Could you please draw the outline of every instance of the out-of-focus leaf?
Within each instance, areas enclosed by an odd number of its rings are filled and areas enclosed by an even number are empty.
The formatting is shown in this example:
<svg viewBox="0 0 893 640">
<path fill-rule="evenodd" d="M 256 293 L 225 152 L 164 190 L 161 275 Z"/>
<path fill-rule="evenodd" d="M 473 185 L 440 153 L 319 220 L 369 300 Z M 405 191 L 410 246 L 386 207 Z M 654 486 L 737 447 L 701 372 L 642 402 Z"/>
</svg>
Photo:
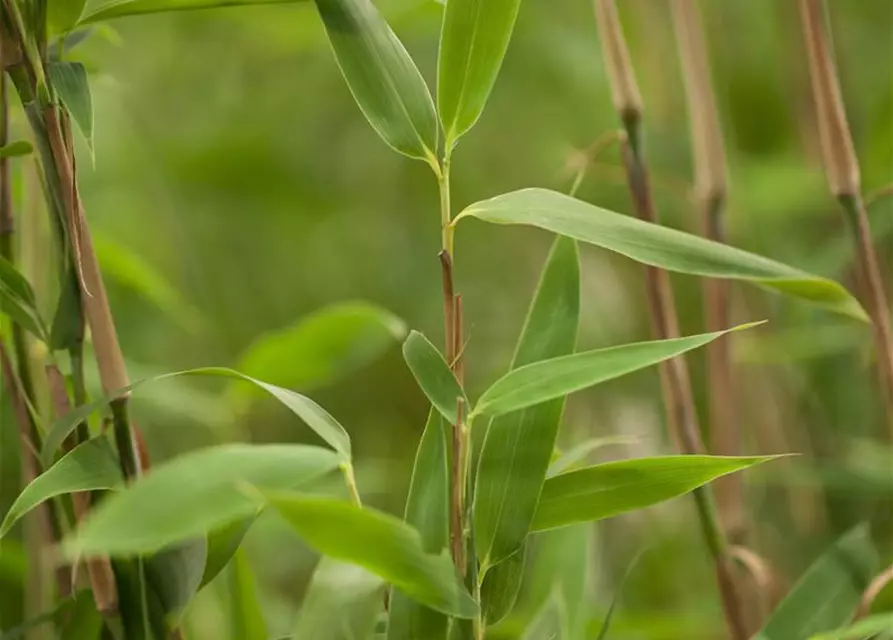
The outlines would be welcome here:
<svg viewBox="0 0 893 640">
<path fill-rule="evenodd" d="M 92 151 L 93 147 L 94 127 L 94 116 L 92 98 L 86 68 L 80 62 L 50 61 L 47 65 L 47 71 L 51 85 L 68 111 Z"/>
<path fill-rule="evenodd" d="M 103 620 L 101 615 L 97 610 L 91 590 L 83 590 L 76 595 L 72 608 L 61 617 L 63 624 L 59 625 L 59 640 L 98 640 L 101 636 L 103 625 Z M 2 639 L 6 640 L 5 634 Z"/>
<path fill-rule="evenodd" d="M 0 538 L 6 535 L 21 517 L 48 499 L 68 493 L 109 489 L 122 486 L 122 475 L 114 453 L 105 438 L 98 437 L 90 440 L 79 445 L 63 457 L 53 466 L 30 482 L 22 491 L 5 516 L 0 529 Z"/>
<path fill-rule="evenodd" d="M 841 537 L 811 565 L 774 612 L 754 640 L 807 640 L 815 634 L 836 629 L 850 620 L 861 598 L 862 594 L 878 570 L 879 560 L 877 552 L 872 543 L 868 525 L 858 525 Z"/>
<path fill-rule="evenodd" d="M 494 625 L 502 620 L 509 614 L 516 603 L 523 579 L 526 557 L 526 543 L 520 549 L 488 570 L 484 578 L 481 588 L 481 602 L 483 618 L 487 625 Z"/>
<path fill-rule="evenodd" d="M 378 613 L 383 609 L 384 580 L 360 567 L 323 558 L 317 567 L 299 613 L 294 638 L 305 638 L 317 640 L 366 640 L 372 635 Z"/>
<path fill-rule="evenodd" d="M 613 590 L 613 593 L 610 604 L 603 621 L 596 640 L 606 640 L 608 636 L 616 609 L 625 584 L 636 565 L 646 551 L 641 551 L 632 559 L 620 581 Z"/>
<path fill-rule="evenodd" d="M 127 640 L 154 640 L 167 636 L 169 629 L 164 610 L 155 591 L 146 580 L 144 562 L 142 558 L 132 559 L 121 559 L 113 560 L 113 564 L 119 599 L 119 614 Z"/>
<path fill-rule="evenodd" d="M 44 625 L 53 623 L 59 620 L 65 615 L 70 613 L 75 605 L 75 601 L 72 597 L 68 597 L 58 603 L 54 610 L 45 612 L 25 621 L 18 625 L 5 631 L 0 632 L 0 640 L 19 640 L 25 638 L 29 632 Z M 92 601 L 92 597 L 84 593 L 79 593 L 78 597 L 85 596 Z"/>
<path fill-rule="evenodd" d="M 47 342 L 47 332 L 45 326 L 37 310 L 35 297 L 31 286 L 22 274 L 6 258 L 0 257 L 0 311 L 4 312 L 24 329 L 42 340 Z"/>
<path fill-rule="evenodd" d="M 229 570 L 229 581 L 231 602 L 230 617 L 232 638 L 242 640 L 268 640 L 268 635 L 266 625 L 261 610 L 251 569 L 244 551 L 238 549 Z"/>
<path fill-rule="evenodd" d="M 225 567 L 234 555 L 241 544 L 244 537 L 257 518 L 255 514 L 232 522 L 210 532 L 207 537 L 207 558 L 199 587 L 200 588 L 211 582 Z"/>
<path fill-rule="evenodd" d="M 339 454 L 343 462 L 348 463 L 351 457 L 351 444 L 349 436 L 337 420 L 311 399 L 295 392 L 260 381 L 230 369 L 220 368 L 200 368 L 164 374 L 139 381 L 125 388 L 86 404 L 77 407 L 52 425 L 44 440 L 41 452 L 41 459 L 45 465 L 51 462 L 54 454 L 77 424 L 99 410 L 104 409 L 114 400 L 145 384 L 186 375 L 221 377 L 237 379 L 256 385 L 271 395 L 297 415 L 316 433 Z"/>
<path fill-rule="evenodd" d="M 0 147 L 0 158 L 8 158 L 25 156 L 31 154 L 33 151 L 33 146 L 28 140 L 16 140 Z"/>
<path fill-rule="evenodd" d="M 642 263 L 675 272 L 709 277 L 745 280 L 780 293 L 814 303 L 835 312 L 867 322 L 867 315 L 856 299 L 838 283 L 812 275 L 770 259 L 693 235 L 606 210 L 554 191 L 532 188 L 505 194 L 470 205 L 453 222 L 471 216 L 491 223 L 528 225 L 565 235 L 625 256 Z"/>
<path fill-rule="evenodd" d="M 96 507 L 74 535 L 65 542 L 64 547 L 69 556 L 101 554 L 122 555 L 154 551 L 175 542 L 185 540 L 255 513 L 258 507 L 257 500 L 245 493 L 247 485 L 278 489 L 293 488 L 318 478 L 338 467 L 340 463 L 338 455 L 327 449 L 312 446 L 275 444 L 265 445 L 227 444 L 187 453 L 155 467 L 123 491 L 109 496 Z"/>
<path fill-rule="evenodd" d="M 66 33 L 72 29 L 78 22 L 86 4 L 86 0 L 48 0 L 46 6 L 46 15 L 49 32 L 58 34 Z"/>
<path fill-rule="evenodd" d="M 756 324 L 747 324 L 723 331 L 671 339 L 635 343 L 558 357 L 537 362 L 514 369 L 498 380 L 482 394 L 473 411 L 475 415 L 482 414 L 499 415 L 551 400 L 654 365 L 704 345 L 730 332 L 750 328 Z"/>
<path fill-rule="evenodd" d="M 432 409 L 429 416 L 417 450 L 404 517 L 405 522 L 417 529 L 424 549 L 427 553 L 438 553 L 449 545 L 449 459 L 446 432 L 447 426 L 439 413 Z M 445 640 L 448 627 L 448 617 L 411 599 L 394 589 L 391 594 L 389 607 L 387 632 L 389 640 L 402 640 L 406 638 L 425 638 L 429 640 Z"/>
<path fill-rule="evenodd" d="M 83 344 L 85 322 L 81 302 L 80 284 L 71 266 L 66 266 L 61 279 L 59 295 L 50 330 L 49 343 L 50 349 L 67 351 Z"/>
<path fill-rule="evenodd" d="M 298 494 L 272 493 L 267 495 L 268 502 L 286 519 L 305 542 L 322 554 L 338 560 L 358 565 L 385 579 L 405 595 L 446 614 L 461 618 L 471 618 L 477 614 L 477 605 L 468 593 L 457 575 L 449 553 L 445 550 L 438 554 L 427 553 L 417 530 L 392 516 L 341 501 Z"/>
<path fill-rule="evenodd" d="M 438 126 L 433 102 L 425 82 L 408 53 L 372 3 L 367 0 L 316 0 L 316 4 L 343 75 L 358 105 L 370 123 L 389 146 L 408 156 L 434 163 L 436 157 Z"/>
<path fill-rule="evenodd" d="M 416 331 L 411 331 L 403 346 L 404 358 L 420 387 L 435 408 L 452 424 L 456 423 L 459 397 L 465 399 L 465 394 L 455 376 L 441 354 L 425 336 Z M 464 406 L 469 407 L 466 398 Z"/>
<path fill-rule="evenodd" d="M 169 12 L 242 6 L 249 6 L 271 4 L 289 4 L 303 0 L 116 0 L 88 10 L 79 21 L 78 25 L 86 25 L 114 18 L 136 15 Z"/>
<path fill-rule="evenodd" d="M 687 493 L 720 477 L 776 458 L 777 456 L 731 457 L 697 455 L 683 455 L 625 460 L 605 463 L 561 474 L 547 479 L 544 485 L 532 526 L 534 530 L 552 529 L 578 522 L 602 519 L 662 502 Z"/>
<path fill-rule="evenodd" d="M 447 147 L 451 147 L 458 138 L 472 127 L 480 116 L 496 79 L 509 43 L 520 5 L 520 0 L 452 0 L 445 5 L 439 57 L 437 104 L 446 139 Z"/>
<path fill-rule="evenodd" d="M 177 619 L 184 611 L 199 588 L 206 565 L 208 547 L 206 539 L 202 537 L 175 543 L 146 559 L 144 564 L 147 583 L 155 593 L 168 619 Z"/>
<path fill-rule="evenodd" d="M 564 406 L 564 398 L 558 397 L 525 409 L 495 418 L 488 424 L 479 460 L 473 509 L 476 553 L 485 574 L 489 565 L 496 564 L 520 550 L 528 533 L 554 445 Z M 572 353 L 576 343 L 579 315 L 580 296 L 578 251 L 574 240 L 558 237 L 555 241 L 547 258 L 520 337 L 512 365 L 516 369 L 544 359 Z"/>
<path fill-rule="evenodd" d="M 153 267 L 124 242 L 116 241 L 100 233 L 93 233 L 93 240 L 96 253 L 104 274 L 136 292 L 183 327 L 191 331 L 197 329 L 201 321 L 198 312 L 187 303 L 176 289 Z"/>
<path fill-rule="evenodd" d="M 263 335 L 250 346 L 239 359 L 238 370 L 252 377 L 261 377 L 279 386 L 304 390 L 328 384 L 379 358 L 394 342 L 405 338 L 406 327 L 403 321 L 384 309 L 366 302 L 349 302 L 331 305 L 300 319 L 296 324 L 283 330 Z M 236 398 L 244 398 L 244 391 L 250 387 L 240 385 L 233 390 Z"/>
<path fill-rule="evenodd" d="M 878 640 L 887 640 L 890 635 L 878 636 L 884 632 L 893 633 L 893 613 L 875 615 L 862 619 L 845 628 L 813 635 L 809 640 L 867 640 L 872 637 Z"/>
<path fill-rule="evenodd" d="M 625 436 L 607 436 L 609 437 L 593 438 L 585 441 L 575 446 L 561 455 L 551 463 L 547 471 L 547 476 L 554 476 L 569 470 L 579 465 L 589 455 L 595 451 L 604 447 L 613 445 L 628 444 L 636 441 L 636 438 Z"/>
</svg>

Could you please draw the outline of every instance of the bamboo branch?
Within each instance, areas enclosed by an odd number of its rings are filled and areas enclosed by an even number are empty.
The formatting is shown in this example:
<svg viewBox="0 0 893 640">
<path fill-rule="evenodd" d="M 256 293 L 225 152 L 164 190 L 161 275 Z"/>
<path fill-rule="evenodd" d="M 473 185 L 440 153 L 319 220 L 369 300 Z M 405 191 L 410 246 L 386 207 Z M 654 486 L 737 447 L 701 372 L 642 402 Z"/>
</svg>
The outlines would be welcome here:
<svg viewBox="0 0 893 640">
<path fill-rule="evenodd" d="M 655 224 L 658 220 L 650 184 L 649 170 L 645 161 L 642 134 L 643 105 L 615 5 L 614 0 L 595 0 L 595 10 L 614 103 L 627 134 L 623 147 L 623 159 L 630 191 L 637 217 Z M 728 553 L 726 539 L 718 520 L 712 488 L 708 485 L 693 493 L 704 538 L 713 560 L 718 587 L 729 632 L 733 640 L 744 640 L 748 637 L 743 611 L 732 573 L 732 561 Z M 682 356 L 668 360 L 662 371 L 662 386 L 671 432 L 684 453 L 695 454 L 704 450 L 696 413 L 687 363 Z M 669 276 L 666 271 L 646 266 L 645 278 L 652 323 L 652 331 L 656 338 L 666 339 L 679 337 L 678 320 Z"/>
</svg>

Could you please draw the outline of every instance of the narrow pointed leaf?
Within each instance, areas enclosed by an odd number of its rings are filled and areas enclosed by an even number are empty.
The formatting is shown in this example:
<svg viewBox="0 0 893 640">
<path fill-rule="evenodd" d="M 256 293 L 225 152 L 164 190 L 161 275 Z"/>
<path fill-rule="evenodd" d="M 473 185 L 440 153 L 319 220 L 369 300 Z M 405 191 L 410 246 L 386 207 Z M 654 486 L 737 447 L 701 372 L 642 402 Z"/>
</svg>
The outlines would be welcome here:
<svg viewBox="0 0 893 640">
<path fill-rule="evenodd" d="M 727 457 L 696 455 L 684 455 L 634 459 L 605 463 L 566 473 L 550 478 L 545 482 L 533 524 L 533 530 L 551 529 L 579 522 L 604 519 L 662 502 L 687 493 L 720 477 L 773 459 L 778 456 L 746 457 Z"/>
<path fill-rule="evenodd" d="M 771 616 L 761 631 L 755 636 L 753 640 L 807 640 L 817 633 L 834 630 L 850 621 L 865 589 L 878 571 L 879 557 L 872 543 L 868 525 L 858 525 L 841 537 L 811 565 Z"/>
<path fill-rule="evenodd" d="M 65 548 L 69 556 L 98 554 L 123 555 L 154 551 L 172 543 L 196 536 L 257 512 L 257 501 L 245 493 L 247 485 L 276 489 L 295 488 L 338 468 L 341 459 L 335 453 L 323 448 L 303 445 L 263 445 L 229 444 L 200 450 L 182 455 L 156 467 L 125 490 L 110 496 L 99 504 L 76 533 L 66 541 Z"/>
<path fill-rule="evenodd" d="M 296 392 L 263 382 L 233 370 L 224 368 L 199 368 L 159 375 L 139 381 L 127 387 L 87 404 L 77 407 L 52 425 L 44 440 L 40 458 L 45 465 L 51 463 L 55 452 L 79 423 L 94 413 L 105 408 L 113 401 L 146 384 L 183 376 L 205 376 L 231 378 L 248 382 L 264 390 L 302 419 L 311 429 L 340 455 L 343 462 L 349 462 L 351 457 L 351 442 L 348 434 L 337 420 L 311 399 Z"/>
<path fill-rule="evenodd" d="M 268 634 L 258 598 L 253 574 L 244 551 L 239 550 L 235 555 L 234 560 L 229 569 L 229 582 L 231 603 L 230 616 L 231 627 L 234 638 L 241 640 L 268 640 Z"/>
<path fill-rule="evenodd" d="M 623 587 L 629 579 L 634 569 L 645 552 L 643 549 L 632 559 L 626 570 L 620 580 L 614 589 L 610 604 L 604 618 L 597 637 L 595 640 L 606 640 L 610 631 L 614 614 L 623 591 Z"/>
<path fill-rule="evenodd" d="M 0 526 L 0 538 L 6 535 L 21 517 L 48 499 L 69 493 L 118 488 L 122 483 L 121 471 L 115 456 L 108 442 L 103 438 L 94 438 L 78 446 L 64 456 L 53 466 L 30 482 L 16 499 Z"/>
<path fill-rule="evenodd" d="M 210 532 L 207 537 L 207 558 L 199 587 L 200 588 L 211 582 L 226 566 L 235 554 L 248 531 L 255 521 L 257 516 L 252 515 L 245 518 L 234 521 Z"/>
<path fill-rule="evenodd" d="M 89 148 L 93 149 L 94 119 L 92 97 L 86 70 L 82 64 L 77 62 L 52 61 L 47 64 L 48 75 L 53 88 L 68 111 L 87 143 Z"/>
<path fill-rule="evenodd" d="M 416 331 L 411 331 L 403 346 L 404 358 L 420 387 L 435 408 L 452 424 L 456 424 L 458 399 L 466 397 L 458 381 L 441 354 L 425 336 Z M 467 399 L 464 406 L 468 406 Z"/>
<path fill-rule="evenodd" d="M 363 509 L 346 502 L 298 494 L 272 493 L 267 495 L 267 500 L 291 525 L 306 543 L 322 554 L 341 561 L 358 565 L 383 578 L 405 595 L 446 614 L 461 618 L 470 618 L 477 614 L 477 606 L 458 577 L 449 554 L 446 550 L 433 554 L 426 552 L 417 530 L 393 517 L 370 509 Z"/>
<path fill-rule="evenodd" d="M 91 24 L 114 18 L 146 14 L 242 6 L 248 6 L 272 4 L 289 4 L 303 0 L 115 0 L 90 9 L 81 18 L 78 24 L 83 25 Z"/>
<path fill-rule="evenodd" d="M 449 146 L 473 126 L 480 116 L 495 82 L 509 43 L 520 5 L 520 0 L 450 0 L 445 6 L 440 47 L 438 73 L 438 109 Z"/>
<path fill-rule="evenodd" d="M 377 617 L 382 608 L 385 585 L 382 579 L 360 567 L 323 558 L 317 567 L 298 615 L 294 638 L 311 638 L 315 640 L 366 640 L 372 635 Z"/>
<path fill-rule="evenodd" d="M 473 510 L 476 552 L 485 573 L 488 566 L 498 563 L 520 550 L 529 531 L 556 438 L 564 406 L 564 398 L 559 397 L 495 418 L 488 424 L 479 460 Z M 512 367 L 522 367 L 536 361 L 572 353 L 576 343 L 580 306 L 579 262 L 576 244 L 572 239 L 557 237 L 545 262 L 540 280 L 520 336 Z"/>
<path fill-rule="evenodd" d="M 436 153 L 438 128 L 432 99 L 424 80 L 408 53 L 370 0 L 316 0 L 316 4 L 343 75 L 358 105 L 372 126 L 391 147 L 407 156 L 433 162 Z"/>
<path fill-rule="evenodd" d="M 887 640 L 887 636 L 877 636 L 883 632 L 893 633 L 893 613 L 886 613 L 871 616 L 860 620 L 845 628 L 817 634 L 811 637 L 810 640 L 866 640 L 870 638 L 877 640 Z"/>
<path fill-rule="evenodd" d="M 704 345 L 731 331 L 749 328 L 755 325 L 747 324 L 729 330 L 672 339 L 649 341 L 590 351 L 541 361 L 515 369 L 496 382 L 482 394 L 474 410 L 475 414 L 499 415 L 572 393 L 654 365 Z"/>
<path fill-rule="evenodd" d="M 437 553 L 449 545 L 449 461 L 446 434 L 447 426 L 439 413 L 431 410 L 416 455 L 407 501 L 404 521 L 418 530 L 423 549 L 429 553 Z M 448 627 L 448 618 L 443 614 L 413 600 L 394 589 L 391 594 L 388 616 L 387 640 L 402 640 L 406 638 L 425 638 L 429 640 L 445 640 Z"/>
<path fill-rule="evenodd" d="M 144 567 L 147 583 L 155 594 L 168 620 L 177 620 L 185 610 L 200 586 L 206 563 L 208 546 L 205 537 L 201 537 L 176 543 L 165 548 L 144 560 Z"/>
<path fill-rule="evenodd" d="M 0 310 L 20 325 L 24 329 L 42 340 L 47 341 L 47 333 L 45 325 L 38 313 L 34 293 L 28 281 L 11 263 L 0 255 Z"/>
<path fill-rule="evenodd" d="M 495 625 L 509 615 L 516 603 L 523 580 L 526 558 L 526 543 L 520 550 L 488 570 L 481 586 L 481 604 L 484 621 L 488 625 Z"/>
<path fill-rule="evenodd" d="M 835 312 L 865 321 L 868 315 L 849 292 L 836 282 L 815 276 L 767 258 L 696 236 L 610 211 L 553 191 L 534 188 L 504 194 L 469 206 L 456 218 L 475 217 L 491 223 L 529 225 L 571 237 L 625 256 L 642 263 L 680 273 L 710 277 L 745 280 L 780 293 L 816 304 Z"/>
<path fill-rule="evenodd" d="M 52 33 L 60 34 L 69 32 L 78 23 L 87 0 L 48 0 L 46 6 L 46 14 L 49 31 Z"/>
<path fill-rule="evenodd" d="M 8 158 L 25 156 L 31 154 L 33 151 L 33 147 L 31 143 L 26 140 L 16 140 L 0 147 L 0 158 Z"/>
<path fill-rule="evenodd" d="M 554 476 L 577 467 L 582 462 L 592 453 L 597 450 L 607 446 L 623 444 L 628 444 L 636 441 L 636 438 L 625 436 L 611 436 L 609 437 L 593 438 L 585 441 L 575 446 L 561 455 L 550 464 L 547 472 L 547 476 Z"/>
</svg>

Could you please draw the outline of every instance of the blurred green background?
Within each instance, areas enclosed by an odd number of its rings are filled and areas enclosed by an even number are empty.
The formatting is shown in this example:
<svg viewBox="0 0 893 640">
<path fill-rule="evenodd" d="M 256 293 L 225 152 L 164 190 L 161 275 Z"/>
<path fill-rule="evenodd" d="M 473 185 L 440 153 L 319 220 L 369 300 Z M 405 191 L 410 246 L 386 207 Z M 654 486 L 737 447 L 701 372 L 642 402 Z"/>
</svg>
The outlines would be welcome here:
<svg viewBox="0 0 893 640">
<path fill-rule="evenodd" d="M 102 28 L 71 54 L 90 68 L 96 121 L 95 163 L 85 146 L 79 150 L 82 193 L 97 241 L 132 378 L 197 366 L 235 366 L 254 340 L 288 327 L 323 306 L 343 300 L 369 300 L 440 341 L 439 219 L 436 184 L 427 166 L 393 154 L 365 122 L 341 77 L 311 3 L 122 19 Z M 882 430 L 867 328 L 754 289 L 734 286 L 734 320 L 770 319 L 768 326 L 733 340 L 745 453 L 801 452 L 816 464 L 783 463 L 747 474 L 755 531 L 752 544 L 789 582 L 810 562 L 821 547 L 864 513 L 865 499 L 892 486 L 889 454 L 865 443 Z M 734 244 L 853 285 L 847 230 L 822 177 L 796 3 L 776 0 L 710 0 L 701 2 L 729 159 L 731 186 L 728 234 Z M 535 185 L 566 190 L 572 180 L 569 161 L 603 132 L 616 128 L 590 2 L 526 0 L 499 80 L 482 119 L 454 155 L 453 198 L 457 207 L 512 189 Z M 594 557 L 599 577 L 593 614 L 603 611 L 630 558 L 650 546 L 624 589 L 615 627 L 617 638 L 716 638 L 723 629 L 709 562 L 699 538 L 690 501 L 677 501 L 599 525 Z M 354 439 L 361 493 L 368 503 L 401 514 L 414 452 L 428 410 L 393 341 L 381 358 L 331 384 L 304 389 L 343 423 Z M 457 282 L 464 297 L 469 341 L 466 352 L 472 395 L 505 370 L 551 238 L 542 232 L 468 222 L 457 235 Z M 662 222 L 696 232 L 700 227 L 690 196 L 691 169 L 687 114 L 668 8 L 665 0 L 629 0 L 620 7 L 646 104 L 647 139 Z M 833 0 L 829 5 L 846 105 L 868 193 L 893 181 L 893 2 Z M 177 452 L 225 440 L 279 441 L 312 440 L 306 427 L 273 402 L 260 398 L 236 412 L 232 391 L 215 382 L 188 379 L 144 388 L 135 395 L 135 413 L 156 462 Z M 631 435 L 635 441 L 603 450 L 605 458 L 671 451 L 664 434 L 656 371 L 651 370 L 573 397 L 565 415 L 564 442 L 605 434 Z M 589 248 L 583 251 L 583 317 L 580 346 L 588 348 L 647 338 L 648 328 L 641 269 L 628 261 Z M 252 530 L 247 545 L 271 634 L 287 632 L 316 558 L 271 515 Z M 378 4 L 433 87 L 441 6 L 432 0 L 382 0 Z M 578 196 L 609 209 L 629 212 L 629 202 L 616 151 L 599 157 Z M 202 592 L 188 617 L 189 638 L 228 637 L 221 589 Z M 870 211 L 889 284 L 893 279 L 893 197 L 873 201 Z M 702 330 L 699 282 L 674 277 L 684 333 Z M 690 358 L 703 407 L 703 352 Z M 287 371 L 269 371 L 267 381 L 287 380 Z"/>
</svg>

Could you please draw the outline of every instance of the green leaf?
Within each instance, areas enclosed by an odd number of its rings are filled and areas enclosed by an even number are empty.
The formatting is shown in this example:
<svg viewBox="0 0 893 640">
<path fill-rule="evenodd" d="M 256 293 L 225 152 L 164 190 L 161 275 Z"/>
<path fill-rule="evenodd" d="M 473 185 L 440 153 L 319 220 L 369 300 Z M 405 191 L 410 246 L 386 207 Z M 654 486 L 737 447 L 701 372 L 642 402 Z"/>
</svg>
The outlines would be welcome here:
<svg viewBox="0 0 893 640">
<path fill-rule="evenodd" d="M 498 380 L 483 393 L 473 411 L 473 415 L 485 414 L 498 415 L 507 413 L 575 392 L 653 365 L 704 345 L 731 331 L 746 329 L 761 323 L 752 323 L 723 331 L 665 340 L 657 340 L 623 345 L 544 360 L 515 369 Z"/>
<path fill-rule="evenodd" d="M 163 607 L 155 591 L 146 579 L 144 559 L 140 558 L 114 559 L 113 564 L 119 599 L 119 612 L 124 631 L 124 637 L 128 640 L 155 640 L 166 637 L 169 631 Z"/>
<path fill-rule="evenodd" d="M 885 613 L 871 616 L 860 620 L 851 625 L 841 629 L 817 634 L 812 636 L 809 640 L 861 640 L 871 638 L 883 632 L 893 632 L 893 613 Z M 886 640 L 886 637 L 878 637 L 877 640 Z"/>
<path fill-rule="evenodd" d="M 488 426 L 479 459 L 473 509 L 476 553 L 485 574 L 488 565 L 497 564 L 520 549 L 529 531 L 556 438 L 564 406 L 562 397 L 493 419 Z M 522 367 L 536 361 L 572 353 L 576 343 L 580 305 L 579 262 L 576 244 L 573 240 L 559 237 L 555 241 L 544 266 L 540 280 L 520 336 L 512 367 Z"/>
<path fill-rule="evenodd" d="M 381 356 L 396 340 L 403 340 L 406 334 L 406 326 L 401 320 L 386 310 L 366 302 L 348 302 L 331 305 L 302 318 L 291 327 L 262 336 L 251 345 L 239 359 L 238 369 L 251 377 L 261 377 L 279 386 L 305 390 L 328 384 L 362 367 Z M 238 385 L 236 398 L 246 399 L 245 390 L 250 388 Z"/>
<path fill-rule="evenodd" d="M 77 492 L 112 489 L 122 485 L 122 475 L 114 453 L 105 438 L 98 437 L 83 443 L 71 450 L 54 465 L 29 483 L 17 497 L 0 526 L 0 538 L 6 535 L 20 518 L 45 501 L 57 496 Z"/>
<path fill-rule="evenodd" d="M 47 65 L 48 76 L 52 86 L 58 95 L 62 103 L 68 111 L 86 141 L 91 153 L 93 148 L 94 122 L 94 116 L 92 98 L 86 70 L 82 63 L 77 62 L 49 61 Z"/>
<path fill-rule="evenodd" d="M 773 613 L 761 631 L 755 636 L 753 640 L 807 640 L 814 634 L 835 629 L 845 624 L 851 619 L 864 591 L 878 570 L 879 558 L 871 540 L 870 531 L 868 525 L 858 525 L 841 537 L 812 564 Z"/>
<path fill-rule="evenodd" d="M 616 609 L 620 599 L 624 586 L 641 558 L 645 553 L 646 550 L 642 550 L 632 559 L 620 580 L 619 584 L 613 589 L 613 593 L 609 607 L 606 613 L 596 640 L 606 640 L 608 636 Z"/>
<path fill-rule="evenodd" d="M 601 464 L 566 473 L 547 479 L 543 487 L 533 524 L 533 530 L 546 530 L 584 521 L 599 520 L 662 502 L 687 493 L 720 477 L 773 459 L 778 456 L 728 457 L 697 455 L 682 455 L 624 460 Z"/>
<path fill-rule="evenodd" d="M 209 583 L 225 568 L 240 546 L 244 537 L 257 518 L 256 514 L 232 522 L 210 532 L 207 537 L 207 558 L 199 587 L 203 587 Z"/>
<path fill-rule="evenodd" d="M 45 325 L 38 312 L 34 293 L 28 281 L 11 263 L 0 255 L 0 311 L 6 314 L 23 328 L 45 342 L 47 341 L 47 333 Z"/>
<path fill-rule="evenodd" d="M 206 565 L 208 546 L 204 536 L 198 538 L 175 543 L 144 560 L 145 573 L 147 581 L 161 605 L 166 617 L 175 620 L 179 618 L 199 589 Z"/>
<path fill-rule="evenodd" d="M 452 424 L 456 424 L 458 399 L 463 398 L 468 408 L 468 402 L 458 381 L 441 354 L 425 336 L 412 330 L 403 345 L 404 358 L 420 387 L 435 408 Z"/>
<path fill-rule="evenodd" d="M 612 445 L 627 444 L 635 442 L 638 438 L 626 436 L 607 436 L 587 440 L 575 446 L 561 455 L 551 463 L 547 471 L 547 476 L 551 477 L 572 469 L 576 467 L 582 462 L 593 452 L 601 448 Z"/>
<path fill-rule="evenodd" d="M 244 493 L 247 485 L 281 489 L 297 487 L 336 469 L 341 461 L 336 454 L 324 448 L 302 445 L 265 445 L 227 444 L 187 453 L 155 467 L 125 490 L 110 496 L 99 504 L 74 535 L 66 540 L 64 547 L 69 556 L 98 554 L 123 555 L 154 551 L 172 543 L 194 537 L 256 512 L 258 502 Z"/>
<path fill-rule="evenodd" d="M 76 26 L 82 14 L 87 0 L 48 0 L 46 6 L 46 17 L 50 33 L 59 34 L 67 33 Z"/>
<path fill-rule="evenodd" d="M 844 315 L 867 322 L 867 314 L 852 295 L 836 282 L 815 276 L 764 257 L 696 236 L 600 208 L 554 191 L 534 188 L 504 194 L 469 206 L 453 222 L 471 216 L 491 223 L 529 225 L 580 240 L 620 254 L 642 263 L 675 272 L 709 277 L 745 280 L 786 295 L 808 301 Z"/>
<path fill-rule="evenodd" d="M 60 288 L 57 305 L 53 318 L 49 339 L 49 348 L 54 351 L 62 350 L 67 351 L 80 345 L 83 341 L 85 322 L 81 301 L 80 283 L 72 265 L 66 265 L 62 271 L 63 275 L 60 279 Z"/>
<path fill-rule="evenodd" d="M 315 0 L 340 68 L 355 100 L 372 126 L 389 146 L 408 156 L 435 163 L 438 128 L 433 102 L 425 82 L 408 53 L 370 0 Z"/>
<path fill-rule="evenodd" d="M 298 616 L 294 638 L 311 638 L 315 640 L 365 640 L 372 635 L 379 612 L 383 609 L 384 580 L 360 567 L 323 558 L 317 567 Z"/>
<path fill-rule="evenodd" d="M 294 494 L 279 493 L 267 495 L 269 504 L 276 508 L 308 545 L 324 555 L 360 566 L 385 579 L 405 595 L 446 614 L 461 618 L 471 618 L 477 614 L 477 605 L 468 593 L 456 573 L 448 551 L 444 550 L 437 555 L 426 552 L 416 529 L 389 515 L 337 500 Z"/>
<path fill-rule="evenodd" d="M 522 548 L 487 571 L 481 586 L 481 604 L 484 620 L 487 625 L 494 625 L 504 619 L 512 610 L 517 600 L 520 590 L 524 573 L 526 557 L 526 543 Z"/>
<path fill-rule="evenodd" d="M 417 450 L 411 479 L 404 520 L 418 530 L 423 548 L 427 553 L 436 553 L 449 546 L 449 458 L 446 434 L 447 426 L 438 412 L 431 410 Z M 448 617 L 410 599 L 394 589 L 390 599 L 387 636 L 389 640 L 402 640 L 406 638 L 424 638 L 428 640 L 445 640 L 448 627 Z"/>
<path fill-rule="evenodd" d="M 232 637 L 241 640 L 267 640 L 269 636 L 256 592 L 255 582 L 246 556 L 243 550 L 238 550 L 229 571 L 229 581 L 231 601 L 230 616 Z"/>
<path fill-rule="evenodd" d="M 27 156 L 33 152 L 33 146 L 28 140 L 16 140 L 0 147 L 0 158 L 7 158 Z"/>
<path fill-rule="evenodd" d="M 80 20 L 78 24 L 83 25 L 94 23 L 110 19 L 135 15 L 217 8 L 274 4 L 290 4 L 302 0 L 116 0 L 89 10 Z"/>
<path fill-rule="evenodd" d="M 446 138 L 447 148 L 451 148 L 457 139 L 474 125 L 480 116 L 495 82 L 509 43 L 520 5 L 520 0 L 450 0 L 445 7 L 439 54 L 437 105 Z"/>
<path fill-rule="evenodd" d="M 185 370 L 156 376 L 139 381 L 127 387 L 87 404 L 77 407 L 52 425 L 44 440 L 40 455 L 44 465 L 51 463 L 55 452 L 78 424 L 100 409 L 106 408 L 111 402 L 148 383 L 160 381 L 180 376 L 206 376 L 238 379 L 255 385 L 270 394 L 299 417 L 319 436 L 341 456 L 342 462 L 347 463 L 351 458 L 351 442 L 348 434 L 337 420 L 311 399 L 295 392 L 260 381 L 230 369 L 214 367 Z"/>
</svg>

